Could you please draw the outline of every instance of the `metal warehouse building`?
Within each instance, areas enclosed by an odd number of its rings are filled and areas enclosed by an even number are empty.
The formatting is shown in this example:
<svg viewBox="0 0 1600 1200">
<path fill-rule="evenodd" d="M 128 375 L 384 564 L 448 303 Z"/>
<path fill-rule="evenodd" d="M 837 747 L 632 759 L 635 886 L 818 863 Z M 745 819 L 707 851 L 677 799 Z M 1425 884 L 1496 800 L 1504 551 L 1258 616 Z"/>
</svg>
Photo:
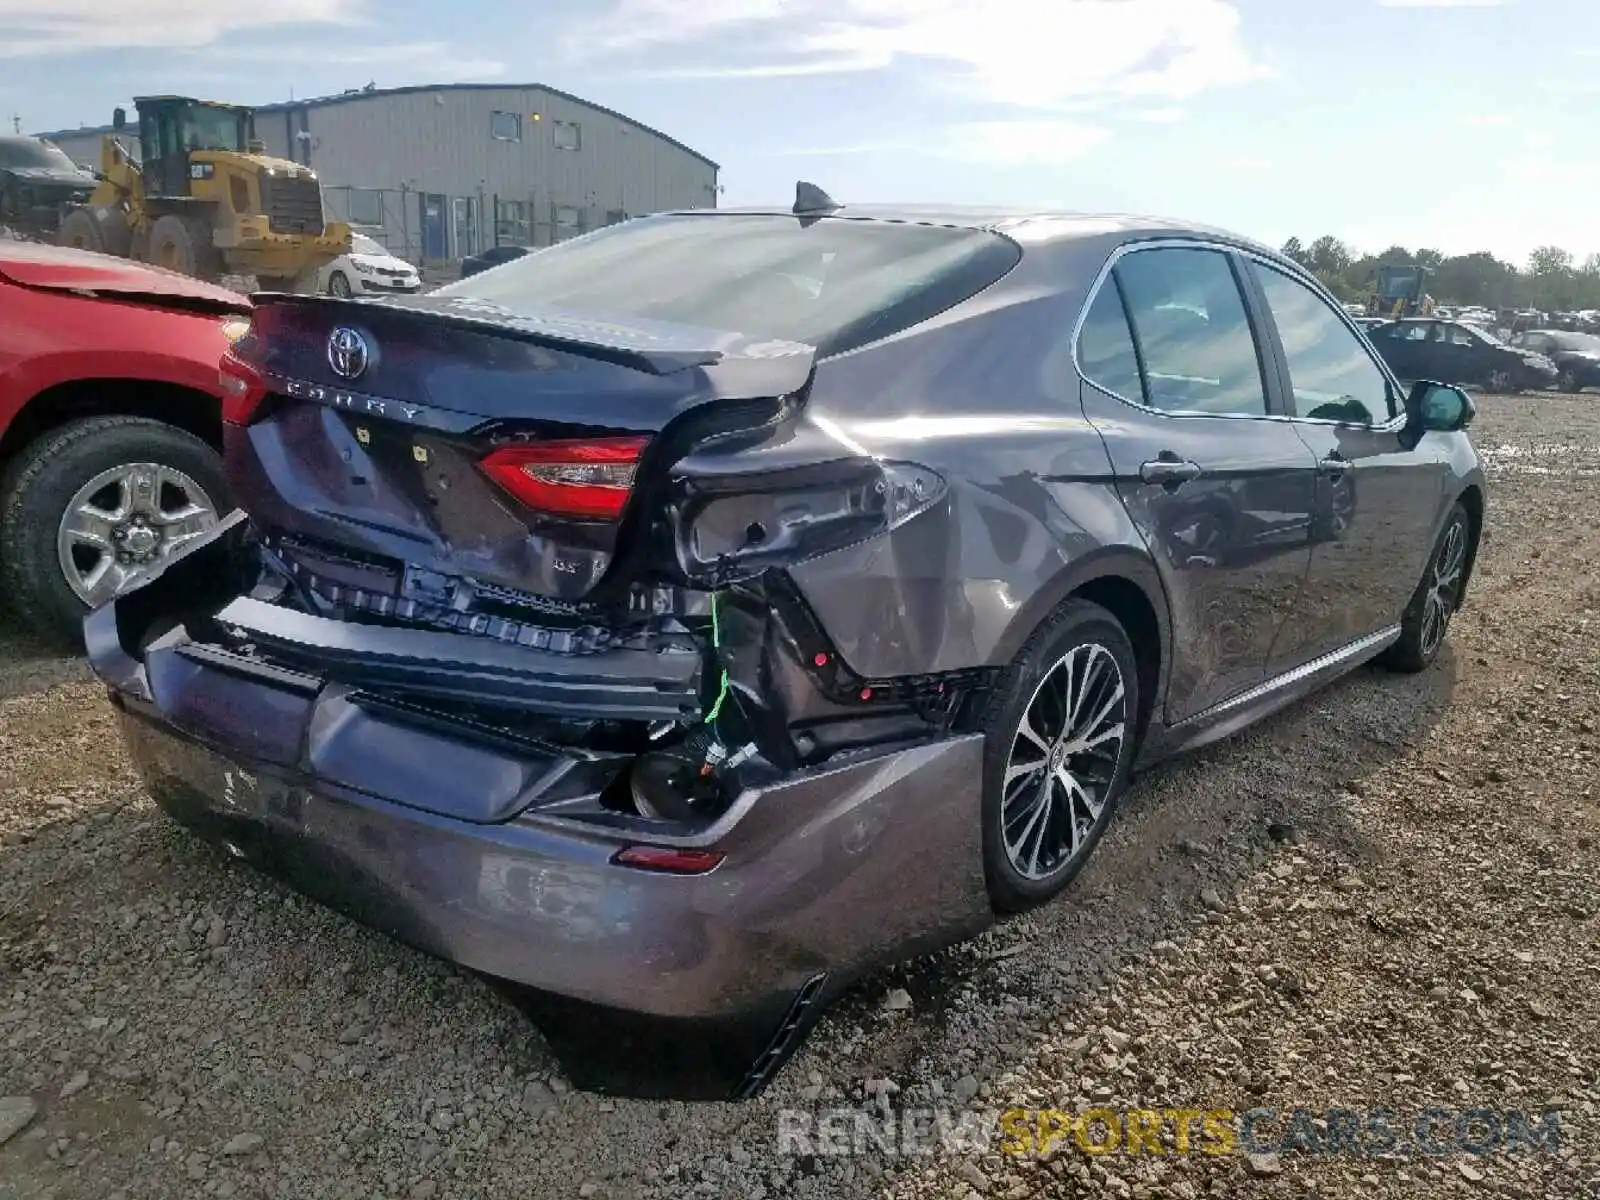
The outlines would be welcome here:
<svg viewBox="0 0 1600 1200">
<path fill-rule="evenodd" d="M 269 153 L 311 166 L 321 176 L 329 218 L 347 220 L 414 263 L 458 259 L 498 244 L 545 245 L 627 217 L 670 208 L 715 206 L 719 165 L 669 137 L 619 113 L 543 85 L 456 84 L 353 91 L 334 96 L 257 107 L 256 132 Z M 78 161 L 96 165 L 106 127 L 42 133 Z"/>
</svg>

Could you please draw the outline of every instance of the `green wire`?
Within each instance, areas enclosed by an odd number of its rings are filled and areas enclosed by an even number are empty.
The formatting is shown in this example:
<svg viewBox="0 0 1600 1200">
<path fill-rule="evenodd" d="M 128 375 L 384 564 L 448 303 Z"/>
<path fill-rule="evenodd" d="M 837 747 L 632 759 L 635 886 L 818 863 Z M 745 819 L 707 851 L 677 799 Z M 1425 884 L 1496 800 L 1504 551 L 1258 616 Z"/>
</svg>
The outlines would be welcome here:
<svg viewBox="0 0 1600 1200">
<path fill-rule="evenodd" d="M 729 690 L 728 672 L 725 665 L 722 669 L 719 690 L 713 704 L 704 719 L 704 723 L 710 725 L 716 721 Z M 720 650 L 721 646 L 718 610 L 718 593 L 713 593 L 711 597 L 711 612 L 714 649 Z"/>
</svg>

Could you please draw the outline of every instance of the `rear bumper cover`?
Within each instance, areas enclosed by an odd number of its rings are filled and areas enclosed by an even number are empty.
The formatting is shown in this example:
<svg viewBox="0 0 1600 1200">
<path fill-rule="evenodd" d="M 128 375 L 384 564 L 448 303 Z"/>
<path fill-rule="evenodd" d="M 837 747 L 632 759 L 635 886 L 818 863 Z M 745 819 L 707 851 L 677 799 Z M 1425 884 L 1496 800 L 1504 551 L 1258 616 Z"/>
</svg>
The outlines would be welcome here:
<svg viewBox="0 0 1600 1200">
<path fill-rule="evenodd" d="M 613 826 L 572 818 L 609 764 L 555 747 L 497 745 L 411 725 L 353 685 L 316 668 L 325 650 L 307 651 L 294 670 L 246 664 L 189 641 L 181 626 L 136 655 L 124 645 L 118 609 L 151 606 L 150 587 L 174 597 L 195 595 L 212 541 L 170 564 L 161 576 L 92 614 L 85 624 L 91 664 L 110 689 L 132 757 L 154 799 L 177 820 L 331 906 L 406 943 L 474 970 L 535 990 L 542 1025 L 558 1013 L 568 1028 L 592 1029 L 596 1015 L 629 1017 L 668 1036 L 705 1026 L 734 1060 L 758 1060 L 793 1019 L 796 998 L 818 1002 L 864 971 L 972 933 L 991 920 L 983 879 L 979 809 L 982 740 L 976 734 L 906 747 L 792 775 L 741 797 L 714 826 L 689 836 L 620 816 Z M 726 856 L 712 872 L 688 877 L 640 871 L 612 861 L 621 846 L 640 843 L 712 845 Z M 604 1047 L 582 1035 L 563 1057 L 574 1080 L 591 1080 Z M 748 1065 L 734 1078 L 695 1087 L 666 1084 L 670 1094 L 729 1093 L 750 1085 Z M 545 684 L 559 692 L 561 672 L 552 666 Z M 591 669 L 580 659 L 563 660 L 567 670 Z M 608 1079 L 592 1086 L 637 1090 Z"/>
</svg>

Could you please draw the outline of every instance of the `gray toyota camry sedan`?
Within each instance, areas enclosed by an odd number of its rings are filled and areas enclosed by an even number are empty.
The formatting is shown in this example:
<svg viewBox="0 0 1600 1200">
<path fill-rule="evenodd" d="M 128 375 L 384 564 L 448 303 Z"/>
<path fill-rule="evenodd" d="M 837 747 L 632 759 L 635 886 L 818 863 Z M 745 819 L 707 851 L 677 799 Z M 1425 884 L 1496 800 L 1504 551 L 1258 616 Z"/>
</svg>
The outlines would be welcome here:
<svg viewBox="0 0 1600 1200">
<path fill-rule="evenodd" d="M 1086 862 L 1136 769 L 1237 730 L 1371 659 L 1405 672 L 1427 668 L 1465 596 L 1484 522 L 1485 478 L 1465 431 L 1475 410 L 1465 393 L 1431 382 L 1402 388 L 1340 305 L 1291 260 L 1228 233 L 1145 217 L 842 206 L 805 184 L 792 207 L 663 213 L 602 229 L 419 296 L 360 300 L 266 294 L 222 363 L 229 484 L 242 509 L 87 621 L 87 644 L 151 794 L 176 820 L 358 920 L 515 989 L 579 1085 L 645 1094 L 750 1095 L 764 1087 L 830 1000 L 866 971 L 957 939 L 1058 893 Z"/>
</svg>

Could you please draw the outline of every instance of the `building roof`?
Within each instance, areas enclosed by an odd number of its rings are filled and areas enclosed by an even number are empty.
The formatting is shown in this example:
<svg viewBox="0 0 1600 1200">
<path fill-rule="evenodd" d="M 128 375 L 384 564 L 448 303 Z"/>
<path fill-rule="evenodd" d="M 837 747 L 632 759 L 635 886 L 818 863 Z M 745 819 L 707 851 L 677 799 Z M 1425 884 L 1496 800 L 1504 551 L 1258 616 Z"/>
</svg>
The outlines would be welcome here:
<svg viewBox="0 0 1600 1200">
<path fill-rule="evenodd" d="M 522 83 L 468 83 L 415 85 L 391 88 L 356 89 L 335 95 L 272 103 L 253 107 L 256 113 L 270 113 L 302 108 L 317 108 L 381 97 L 423 93 L 466 91 L 543 91 L 622 121 L 685 152 L 716 170 L 720 170 L 719 164 L 683 143 L 627 115 L 572 94 L 537 82 Z M 43 132 L 34 136 L 47 139 L 112 133 L 114 127 L 105 125 Z"/>
</svg>

